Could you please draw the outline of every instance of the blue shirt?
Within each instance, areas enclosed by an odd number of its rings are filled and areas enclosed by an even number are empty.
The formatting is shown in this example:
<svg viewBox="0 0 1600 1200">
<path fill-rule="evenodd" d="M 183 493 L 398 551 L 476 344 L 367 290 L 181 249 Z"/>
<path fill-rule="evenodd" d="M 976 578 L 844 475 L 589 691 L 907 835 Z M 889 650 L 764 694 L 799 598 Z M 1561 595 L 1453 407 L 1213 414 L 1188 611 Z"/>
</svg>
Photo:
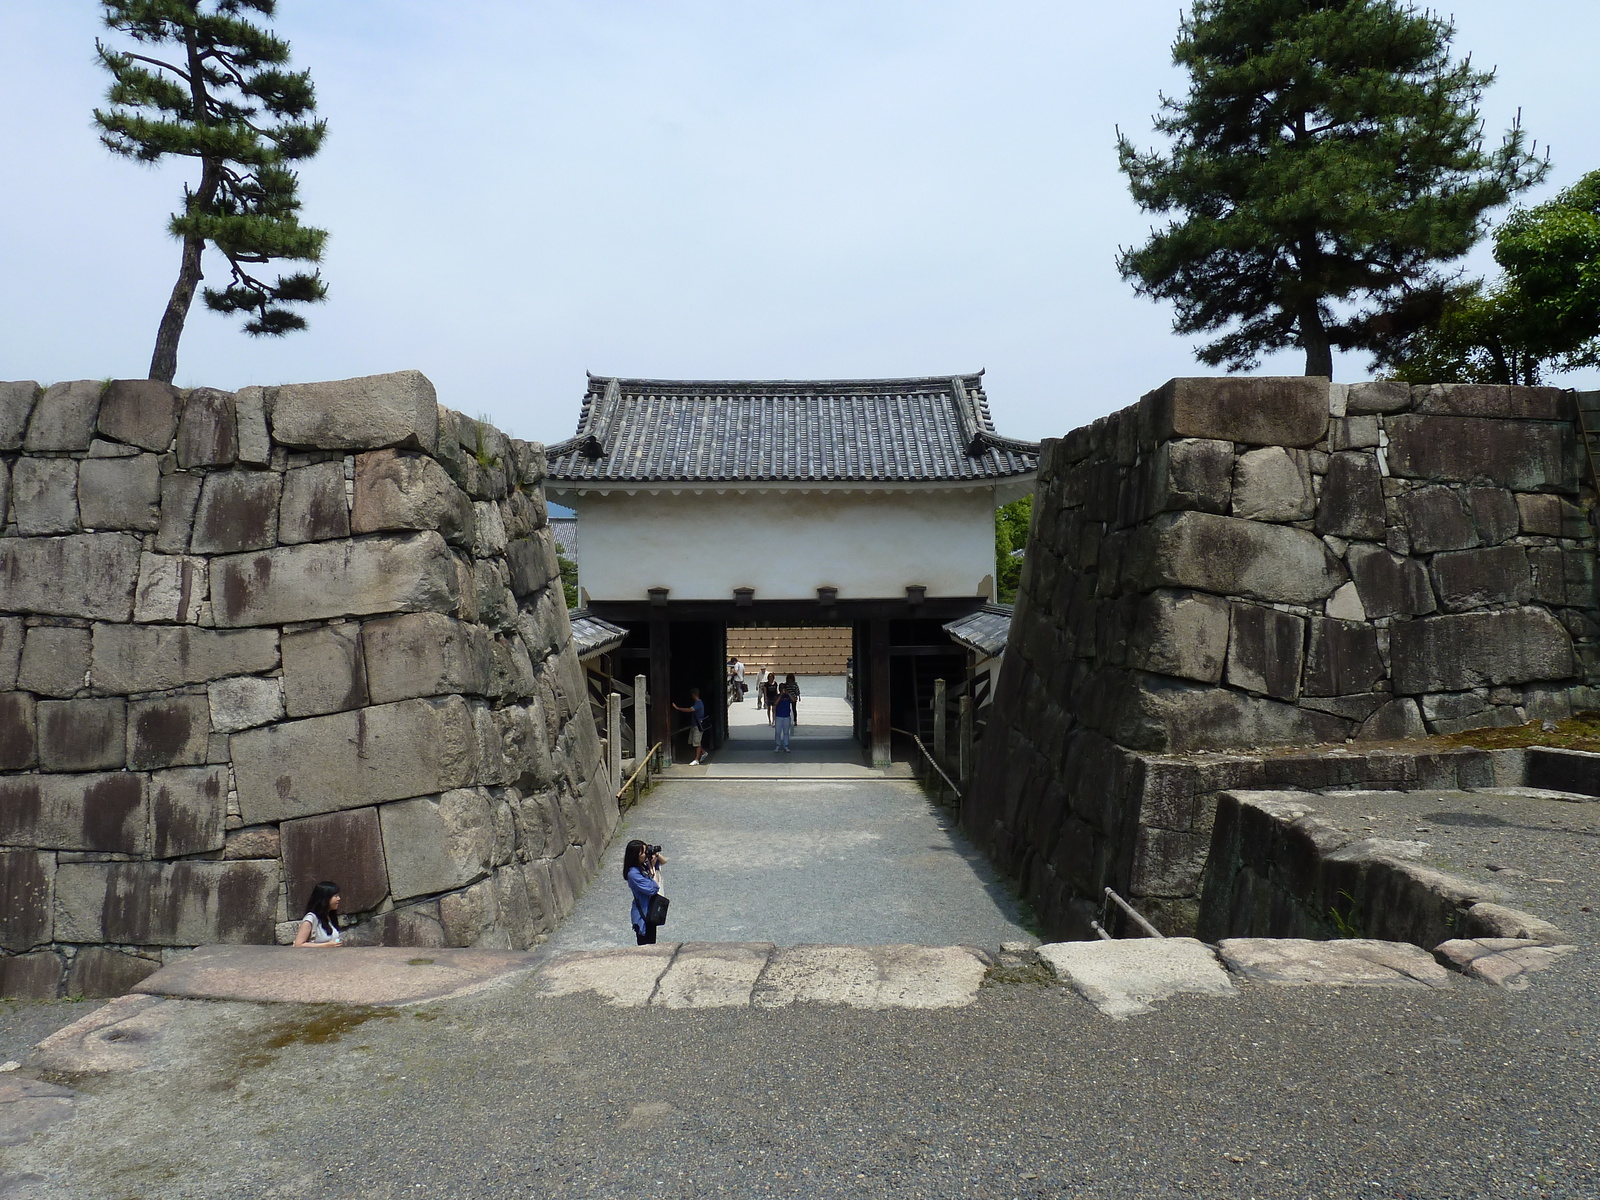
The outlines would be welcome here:
<svg viewBox="0 0 1600 1200">
<path fill-rule="evenodd" d="M 792 719 L 794 712 L 794 697 L 785 689 L 779 696 L 774 711 L 775 717 L 779 719 Z"/>
<path fill-rule="evenodd" d="M 692 702 L 692 717 L 695 728 L 703 728 L 706 716 L 706 711 L 704 703 L 700 698 L 695 698 Z"/>
<path fill-rule="evenodd" d="M 636 933 L 641 936 L 649 932 L 645 919 L 651 897 L 657 894 L 660 889 L 658 883 L 635 865 L 627 870 L 626 879 L 634 898 L 631 913 L 631 922 Z"/>
</svg>

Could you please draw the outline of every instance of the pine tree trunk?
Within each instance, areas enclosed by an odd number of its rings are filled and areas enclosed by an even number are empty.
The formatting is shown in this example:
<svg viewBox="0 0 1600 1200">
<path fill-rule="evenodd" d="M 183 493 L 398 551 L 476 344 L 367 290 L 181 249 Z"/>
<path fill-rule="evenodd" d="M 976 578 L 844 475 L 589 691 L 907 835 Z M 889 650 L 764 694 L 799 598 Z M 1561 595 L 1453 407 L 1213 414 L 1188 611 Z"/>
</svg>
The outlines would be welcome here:
<svg viewBox="0 0 1600 1200">
<path fill-rule="evenodd" d="M 178 346 L 198 283 L 202 277 L 202 254 L 205 240 L 197 237 L 186 237 L 184 241 L 179 275 L 160 323 L 148 378 L 171 384 L 176 372 Z"/>
<path fill-rule="evenodd" d="M 1310 301 L 1303 306 L 1297 318 L 1297 325 L 1300 343 L 1306 354 L 1305 376 L 1327 376 L 1331 381 L 1333 374 L 1331 348 L 1318 306 L 1315 301 Z"/>
</svg>

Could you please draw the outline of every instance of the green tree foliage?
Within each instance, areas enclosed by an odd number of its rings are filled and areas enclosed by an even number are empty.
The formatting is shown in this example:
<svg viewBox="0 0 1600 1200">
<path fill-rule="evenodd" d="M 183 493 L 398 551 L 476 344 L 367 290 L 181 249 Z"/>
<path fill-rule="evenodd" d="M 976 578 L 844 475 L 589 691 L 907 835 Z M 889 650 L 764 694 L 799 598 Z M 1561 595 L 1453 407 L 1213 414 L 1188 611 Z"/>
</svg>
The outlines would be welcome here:
<svg viewBox="0 0 1600 1200">
<path fill-rule="evenodd" d="M 1032 516 L 1033 498 L 1031 494 L 995 510 L 995 543 L 997 567 L 997 597 L 1001 603 L 1014 603 L 1020 581 L 1023 559 L 1020 555 L 1013 556 L 1014 551 L 1025 550 Z"/>
<path fill-rule="evenodd" d="M 1395 0 L 1195 0 L 1173 47 L 1173 59 L 1191 76 L 1187 97 L 1163 98 L 1155 129 L 1172 140 L 1169 153 L 1141 152 L 1118 131 L 1119 165 L 1141 210 L 1174 216 L 1144 246 L 1120 251 L 1117 267 L 1141 295 L 1175 302 L 1177 333 L 1221 334 L 1196 350 L 1201 361 L 1239 371 L 1256 365 L 1262 353 L 1294 346 L 1305 351 L 1307 375 L 1332 375 L 1332 349 L 1371 346 L 1374 319 L 1401 311 L 1410 292 L 1439 285 L 1438 264 L 1459 258 L 1480 238 L 1484 214 L 1543 177 L 1547 164 L 1534 157 L 1520 127 L 1512 127 L 1497 150 L 1486 152 L 1476 103 L 1494 75 L 1450 60 L 1451 22 Z"/>
<path fill-rule="evenodd" d="M 558 553 L 558 565 L 566 603 L 568 610 L 576 610 L 579 606 L 578 569 L 577 563 L 564 554 Z"/>
<path fill-rule="evenodd" d="M 272 17 L 276 0 L 102 0 L 104 25 L 131 38 L 138 50 L 118 50 L 96 41 L 98 58 L 112 76 L 107 109 L 93 112 L 103 144 L 114 153 L 151 165 L 171 156 L 197 159 L 201 174 L 195 185 L 186 184 L 182 211 L 173 214 L 168 229 L 183 245 L 179 276 L 159 325 L 149 377 L 170 382 L 176 373 L 178 345 L 202 270 L 202 254 L 208 242 L 226 257 L 232 274 L 226 287 L 204 290 L 206 306 L 219 313 L 248 313 L 245 330 L 252 335 L 281 335 L 305 327 L 305 319 L 286 306 L 323 300 L 327 290 L 318 273 L 298 271 L 267 281 L 256 270 L 270 261 L 319 262 L 327 233 L 299 223 L 298 179 L 288 164 L 314 156 L 325 138 L 326 122 L 315 119 L 315 95 L 309 72 L 288 72 L 290 45 L 245 18 L 250 14 Z"/>
<path fill-rule="evenodd" d="M 1546 203 L 1515 212 L 1494 232 L 1494 257 L 1504 273 L 1498 280 L 1453 284 L 1417 301 L 1428 320 L 1405 323 L 1397 335 L 1378 346 L 1375 362 L 1397 378 L 1411 382 L 1473 382 L 1536 385 L 1552 374 L 1600 365 L 1600 173 L 1597 169 Z"/>
</svg>

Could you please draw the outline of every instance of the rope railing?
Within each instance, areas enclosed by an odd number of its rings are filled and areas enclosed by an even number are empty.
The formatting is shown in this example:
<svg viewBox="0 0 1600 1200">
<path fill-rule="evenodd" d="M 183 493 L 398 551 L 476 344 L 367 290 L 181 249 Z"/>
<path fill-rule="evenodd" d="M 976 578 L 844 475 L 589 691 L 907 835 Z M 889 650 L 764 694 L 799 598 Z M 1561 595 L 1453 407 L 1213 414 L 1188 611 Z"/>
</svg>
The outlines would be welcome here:
<svg viewBox="0 0 1600 1200">
<path fill-rule="evenodd" d="M 649 751 L 616 793 L 616 798 L 621 804 L 630 787 L 634 788 L 633 798 L 625 803 L 630 806 L 637 803 L 644 790 L 650 786 L 650 774 L 651 768 L 662 748 L 662 743 L 657 742 Z M 644 778 L 641 785 L 640 778 L 642 774 Z"/>
<path fill-rule="evenodd" d="M 924 757 L 929 765 L 940 777 L 953 793 L 957 800 L 962 799 L 962 793 L 959 787 L 941 767 L 934 756 L 916 733 L 891 727 L 891 733 L 896 733 L 910 738 Z"/>
<path fill-rule="evenodd" d="M 1113 902 L 1148 936 L 1154 938 L 1162 938 L 1166 936 L 1109 886 L 1104 888 L 1104 895 L 1106 899 Z"/>
</svg>

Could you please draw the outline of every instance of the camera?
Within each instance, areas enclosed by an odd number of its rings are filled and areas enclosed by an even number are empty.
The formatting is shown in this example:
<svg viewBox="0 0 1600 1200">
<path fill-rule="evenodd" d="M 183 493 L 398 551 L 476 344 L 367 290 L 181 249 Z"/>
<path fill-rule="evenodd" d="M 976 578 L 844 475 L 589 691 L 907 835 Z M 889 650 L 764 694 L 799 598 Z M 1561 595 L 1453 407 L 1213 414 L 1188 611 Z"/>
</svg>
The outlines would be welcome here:
<svg viewBox="0 0 1600 1200">
<path fill-rule="evenodd" d="M 654 845 L 646 844 L 644 847 L 644 856 L 648 859 L 653 859 L 661 855 L 662 847 L 659 845 Z"/>
</svg>

